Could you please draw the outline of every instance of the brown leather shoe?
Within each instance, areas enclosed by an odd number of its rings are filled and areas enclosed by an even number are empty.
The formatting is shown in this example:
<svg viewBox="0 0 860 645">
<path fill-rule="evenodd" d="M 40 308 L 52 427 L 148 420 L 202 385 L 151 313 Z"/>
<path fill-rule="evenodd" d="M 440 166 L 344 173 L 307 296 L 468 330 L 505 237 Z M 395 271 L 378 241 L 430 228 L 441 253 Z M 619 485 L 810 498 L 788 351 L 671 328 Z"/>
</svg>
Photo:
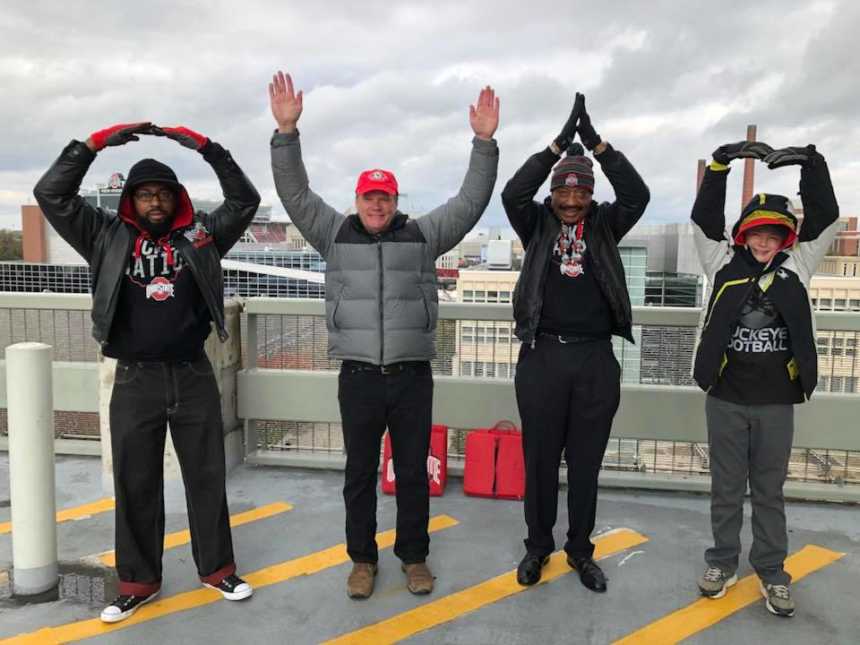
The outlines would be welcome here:
<svg viewBox="0 0 860 645">
<path fill-rule="evenodd" d="M 401 569 L 405 572 L 407 579 L 407 588 L 412 594 L 419 595 L 425 595 L 432 592 L 434 585 L 434 578 L 429 568 L 424 561 L 423 563 L 403 564 Z"/>
<path fill-rule="evenodd" d="M 355 562 L 347 581 L 347 592 L 349 597 L 355 599 L 365 599 L 370 597 L 373 593 L 375 578 L 378 569 L 377 564 L 373 563 Z"/>
</svg>

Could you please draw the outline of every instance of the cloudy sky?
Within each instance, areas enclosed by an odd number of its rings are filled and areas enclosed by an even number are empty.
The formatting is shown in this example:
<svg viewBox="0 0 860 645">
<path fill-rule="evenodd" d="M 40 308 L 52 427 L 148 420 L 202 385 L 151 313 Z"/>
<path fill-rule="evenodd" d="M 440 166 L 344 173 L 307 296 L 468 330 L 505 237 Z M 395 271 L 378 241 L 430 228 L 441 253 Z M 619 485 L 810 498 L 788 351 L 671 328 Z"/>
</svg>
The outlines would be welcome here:
<svg viewBox="0 0 860 645">
<path fill-rule="evenodd" d="M 351 204 L 356 174 L 368 167 L 392 168 L 408 196 L 400 206 L 415 215 L 432 208 L 457 190 L 466 166 L 471 135 L 467 111 L 482 85 L 491 84 L 501 99 L 500 166 L 495 195 L 479 227 L 506 225 L 498 194 L 522 161 L 554 139 L 569 112 L 575 91 L 583 91 L 596 130 L 629 157 L 651 188 L 652 200 L 644 221 L 657 223 L 687 219 L 694 194 L 696 162 L 720 144 L 744 138 L 746 124 L 758 124 L 759 138 L 776 147 L 815 143 L 828 160 L 843 215 L 860 214 L 860 58 L 855 41 L 860 27 L 860 4 L 850 0 L 733 2 L 531 0 L 483 2 L 297 1 L 155 0 L 132 7 L 126 2 L 71 2 L 4 0 L 0 32 L 0 227 L 20 227 L 19 204 L 32 203 L 31 188 L 67 142 L 110 124 L 140 120 L 187 125 L 228 146 L 278 217 L 284 215 L 270 175 L 268 139 L 274 125 L 265 87 L 275 69 L 288 70 L 305 93 L 305 110 L 299 125 L 312 188 L 340 210 Z M 172 164 L 194 197 L 216 198 L 221 194 L 210 170 L 198 155 L 167 140 L 144 138 L 141 142 L 100 152 L 83 185 L 90 188 L 147 155 Z M 794 168 L 771 171 L 757 167 L 757 190 L 795 194 L 799 172 Z M 740 204 L 741 164 L 732 174 L 728 212 L 734 216 Z M 613 199 L 608 182 L 598 173 L 596 198 Z"/>
</svg>

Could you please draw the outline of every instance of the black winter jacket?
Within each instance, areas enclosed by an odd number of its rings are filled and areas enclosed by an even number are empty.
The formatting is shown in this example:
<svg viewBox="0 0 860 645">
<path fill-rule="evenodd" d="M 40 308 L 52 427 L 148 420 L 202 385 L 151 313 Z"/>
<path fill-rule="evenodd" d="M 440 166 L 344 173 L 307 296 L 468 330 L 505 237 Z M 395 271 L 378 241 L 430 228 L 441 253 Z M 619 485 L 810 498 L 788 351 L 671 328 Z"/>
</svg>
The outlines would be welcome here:
<svg viewBox="0 0 860 645">
<path fill-rule="evenodd" d="M 762 289 L 776 306 L 788 327 L 793 357 L 785 367 L 790 380 L 799 379 L 806 398 L 810 398 L 818 381 L 814 314 L 809 300 L 808 287 L 818 264 L 825 255 L 837 233 L 839 210 L 826 162 L 817 152 L 809 163 L 801 168 L 800 191 L 804 215 L 796 243 L 790 248 L 777 253 L 766 272 L 745 247 L 735 245 L 725 230 L 725 204 L 728 169 L 706 169 L 691 215 L 696 246 L 702 266 L 711 288 L 711 294 L 700 325 L 700 334 L 694 362 L 693 377 L 702 390 L 708 391 L 717 383 L 728 361 L 726 351 L 744 304 L 753 288 Z"/>
<path fill-rule="evenodd" d="M 119 298 L 121 284 L 137 239 L 141 232 L 134 222 L 129 195 L 124 193 L 121 199 L 119 213 L 90 205 L 78 194 L 83 178 L 96 155 L 82 142 L 73 140 L 39 181 L 33 192 L 45 217 L 63 239 L 71 245 L 89 264 L 91 277 L 93 336 L 103 346 L 107 342 Z M 185 190 L 181 187 L 175 226 L 170 234 L 173 243 L 189 267 L 208 307 L 220 339 L 224 341 L 228 337 L 224 321 L 223 276 L 220 260 L 239 239 L 253 218 L 260 201 L 259 194 L 235 162 L 229 152 L 218 144 L 210 141 L 200 152 L 213 168 L 219 180 L 225 199 L 224 203 L 211 213 L 194 212 Z"/>
<path fill-rule="evenodd" d="M 508 182 L 502 193 L 503 205 L 511 224 L 523 243 L 525 254 L 521 271 L 513 296 L 514 319 L 516 323 L 515 334 L 523 343 L 530 343 L 535 339 L 543 303 L 544 281 L 549 269 L 552 247 L 561 230 L 559 219 L 552 213 L 549 196 L 542 204 L 532 199 L 547 178 L 559 157 L 548 148 L 530 157 Z M 616 201 L 600 203 L 593 201 L 585 220 L 584 235 L 598 284 L 610 307 L 613 321 L 613 333 L 633 342 L 631 306 L 618 246 L 619 242 L 643 214 L 651 196 L 646 184 L 624 155 L 608 145 L 603 152 L 595 156 L 616 193 Z"/>
</svg>

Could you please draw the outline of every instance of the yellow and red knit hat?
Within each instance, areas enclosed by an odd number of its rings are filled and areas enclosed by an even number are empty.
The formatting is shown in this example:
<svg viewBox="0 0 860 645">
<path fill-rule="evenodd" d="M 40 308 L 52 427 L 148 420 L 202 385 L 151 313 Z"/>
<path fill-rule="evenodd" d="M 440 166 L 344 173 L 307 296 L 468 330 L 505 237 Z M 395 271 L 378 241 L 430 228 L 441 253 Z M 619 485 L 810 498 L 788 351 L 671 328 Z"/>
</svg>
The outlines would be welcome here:
<svg viewBox="0 0 860 645">
<path fill-rule="evenodd" d="M 788 198 L 781 195 L 762 193 L 754 196 L 744 208 L 740 218 L 733 228 L 732 233 L 734 244 L 741 246 L 746 245 L 746 233 L 751 229 L 762 226 L 774 226 L 785 227 L 787 234 L 780 249 L 781 250 L 791 247 L 797 239 L 797 217 L 791 212 Z"/>
</svg>

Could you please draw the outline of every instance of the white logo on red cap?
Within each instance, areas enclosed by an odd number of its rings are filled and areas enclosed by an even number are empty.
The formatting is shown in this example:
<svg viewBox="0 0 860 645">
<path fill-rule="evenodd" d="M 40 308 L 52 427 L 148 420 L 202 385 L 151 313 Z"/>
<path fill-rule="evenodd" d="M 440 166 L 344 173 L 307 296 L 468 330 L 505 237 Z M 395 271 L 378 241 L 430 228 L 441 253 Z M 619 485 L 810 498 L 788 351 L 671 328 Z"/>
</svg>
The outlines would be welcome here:
<svg viewBox="0 0 860 645">
<path fill-rule="evenodd" d="M 572 173 L 565 178 L 565 185 L 568 186 L 577 186 L 578 184 L 578 179 L 576 175 Z"/>
<path fill-rule="evenodd" d="M 155 277 L 146 287 L 146 298 L 149 299 L 151 298 L 160 302 L 174 296 L 174 284 L 165 278 L 161 277 Z"/>
<path fill-rule="evenodd" d="M 370 173 L 369 178 L 375 181 L 383 181 L 387 179 L 386 174 L 381 171 L 377 170 Z"/>
</svg>

